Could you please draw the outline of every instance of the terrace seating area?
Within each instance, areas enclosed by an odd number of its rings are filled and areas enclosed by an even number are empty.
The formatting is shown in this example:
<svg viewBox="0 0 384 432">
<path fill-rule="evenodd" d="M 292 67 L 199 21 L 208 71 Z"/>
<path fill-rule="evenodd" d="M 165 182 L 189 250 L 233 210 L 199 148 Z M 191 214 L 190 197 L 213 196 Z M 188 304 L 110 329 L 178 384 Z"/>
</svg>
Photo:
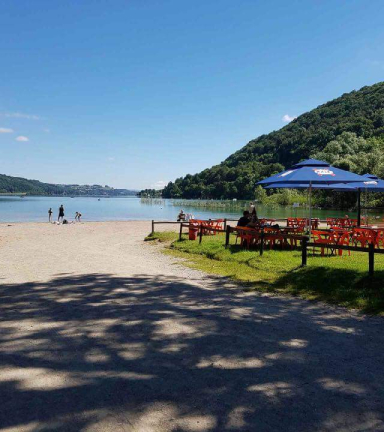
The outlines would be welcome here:
<svg viewBox="0 0 384 432">
<path fill-rule="evenodd" d="M 217 232 L 223 231 L 224 227 L 224 219 L 205 220 L 195 219 L 189 219 L 189 240 L 195 240 L 197 236 L 198 231 L 202 228 L 202 235 L 215 235 L 219 233 Z"/>
<path fill-rule="evenodd" d="M 322 257 L 326 254 L 342 256 L 346 252 L 349 256 L 351 251 L 339 249 L 338 246 L 367 248 L 372 244 L 375 249 L 384 249 L 384 228 L 356 227 L 356 219 L 342 218 L 327 218 L 326 223 L 328 228 L 320 229 L 320 219 L 311 219 L 311 245 L 314 254 L 317 245 Z M 286 249 L 291 250 L 300 247 L 302 240 L 306 238 L 309 225 L 309 219 L 301 218 L 287 218 L 285 226 L 278 225 L 276 219 L 259 219 L 258 227 L 231 227 L 231 232 L 236 235 L 236 243 L 247 249 L 259 248 L 272 249 Z M 195 219 L 189 221 L 189 238 L 194 241 L 201 229 L 203 235 L 214 235 L 225 231 L 224 219 L 210 220 L 201 220 Z"/>
<path fill-rule="evenodd" d="M 328 245 L 341 246 L 352 246 L 366 248 L 371 244 L 378 249 L 384 248 L 384 229 L 378 229 L 365 227 L 363 228 L 341 228 L 336 226 L 332 226 L 327 230 L 318 230 L 312 231 L 312 242 L 316 244 L 322 244 L 325 246 L 321 248 L 321 254 L 323 257 L 326 249 L 332 254 L 335 254 L 335 249 Z M 338 254 L 343 256 L 343 250 L 339 249 Z M 347 252 L 350 256 L 350 251 Z"/>
<path fill-rule="evenodd" d="M 308 226 L 309 228 L 309 218 L 287 218 L 287 227 L 300 228 L 304 231 Z M 319 226 L 320 220 L 317 218 L 312 218 L 311 221 L 311 229 L 317 229 Z"/>
<path fill-rule="evenodd" d="M 327 227 L 331 227 L 350 228 L 355 227 L 359 224 L 358 223 L 357 219 L 353 219 L 346 217 L 342 218 L 328 218 L 326 219 Z"/>
</svg>

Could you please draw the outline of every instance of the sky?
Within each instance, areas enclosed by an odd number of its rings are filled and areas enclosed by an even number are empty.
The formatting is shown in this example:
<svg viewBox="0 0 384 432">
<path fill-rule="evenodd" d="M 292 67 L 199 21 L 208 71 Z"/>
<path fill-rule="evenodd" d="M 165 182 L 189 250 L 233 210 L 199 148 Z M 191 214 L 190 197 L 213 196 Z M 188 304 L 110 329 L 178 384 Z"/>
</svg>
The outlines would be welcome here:
<svg viewBox="0 0 384 432">
<path fill-rule="evenodd" d="M 0 173 L 54 183 L 105 184 L 115 187 L 139 189 L 150 187 L 158 188 L 180 176 L 195 173 L 219 163 L 257 136 L 279 129 L 297 116 L 347 92 L 384 80 L 384 0 L 343 1 L 313 0 L 298 1 L 218 0 L 86 0 L 76 1 L 42 0 L 24 1 L 2 0 L 0 19 L 0 48 L 1 56 L 0 79 Z"/>
</svg>

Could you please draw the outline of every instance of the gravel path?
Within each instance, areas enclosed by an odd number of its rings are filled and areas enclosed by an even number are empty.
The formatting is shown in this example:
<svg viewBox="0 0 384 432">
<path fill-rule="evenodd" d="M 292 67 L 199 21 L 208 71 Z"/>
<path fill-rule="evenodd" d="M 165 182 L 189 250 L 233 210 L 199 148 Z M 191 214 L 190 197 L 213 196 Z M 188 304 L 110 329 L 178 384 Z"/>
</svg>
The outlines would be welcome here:
<svg viewBox="0 0 384 432">
<path fill-rule="evenodd" d="M 0 431 L 93 431 L 166 432 L 199 431 L 384 431 L 384 388 L 383 319 L 364 316 L 292 298 L 246 294 L 222 279 L 205 276 L 199 272 L 185 268 L 141 240 L 149 229 L 149 222 L 112 222 L 59 226 L 44 224 L 0 224 Z"/>
</svg>

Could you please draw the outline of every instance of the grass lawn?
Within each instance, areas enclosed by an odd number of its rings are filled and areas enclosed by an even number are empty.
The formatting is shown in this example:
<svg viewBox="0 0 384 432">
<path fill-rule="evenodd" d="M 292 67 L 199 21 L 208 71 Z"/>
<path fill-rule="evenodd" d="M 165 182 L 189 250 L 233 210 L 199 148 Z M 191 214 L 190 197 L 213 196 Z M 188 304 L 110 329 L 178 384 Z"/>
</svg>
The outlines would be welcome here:
<svg viewBox="0 0 384 432">
<path fill-rule="evenodd" d="M 187 258 L 185 265 L 213 274 L 229 277 L 246 285 L 245 289 L 290 294 L 313 300 L 321 300 L 346 307 L 359 309 L 367 313 L 378 314 L 384 314 L 384 255 L 375 255 L 375 275 L 372 280 L 368 275 L 368 253 L 351 252 L 351 257 L 345 250 L 342 256 L 331 256 L 321 257 L 316 250 L 316 255 L 312 256 L 312 250 L 308 255 L 308 267 L 301 268 L 301 251 L 265 250 L 262 257 L 257 250 L 246 250 L 235 244 L 235 237 L 231 235 L 231 243 L 227 250 L 224 246 L 224 234 L 203 237 L 202 243 L 185 239 L 178 241 L 178 234 L 173 232 L 161 232 L 147 237 L 147 240 L 156 240 L 167 244 L 166 252 L 175 256 Z"/>
</svg>

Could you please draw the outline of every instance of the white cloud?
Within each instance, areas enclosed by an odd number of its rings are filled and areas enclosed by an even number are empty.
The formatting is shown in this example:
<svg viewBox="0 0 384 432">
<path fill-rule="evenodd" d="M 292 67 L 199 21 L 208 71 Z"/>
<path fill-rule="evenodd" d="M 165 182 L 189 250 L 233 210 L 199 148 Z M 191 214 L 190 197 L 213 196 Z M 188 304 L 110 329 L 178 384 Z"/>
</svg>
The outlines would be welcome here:
<svg viewBox="0 0 384 432">
<path fill-rule="evenodd" d="M 161 180 L 151 185 L 151 188 L 156 189 L 163 189 L 168 183 L 168 181 L 163 181 Z"/>
<path fill-rule="evenodd" d="M 13 129 L 7 128 L 0 128 L 0 133 L 13 133 Z"/>
<path fill-rule="evenodd" d="M 292 121 L 293 120 L 297 118 L 296 116 L 291 116 L 287 114 L 286 114 L 282 117 L 282 121 L 284 122 L 288 122 L 287 123 Z"/>
<path fill-rule="evenodd" d="M 108 161 L 112 161 L 110 162 L 115 161 L 115 158 L 113 157 L 108 157 Z"/>
<path fill-rule="evenodd" d="M 48 133 L 50 133 L 50 129 L 46 128 L 45 129 L 44 127 L 43 132 Z"/>
<path fill-rule="evenodd" d="M 28 114 L 17 112 L 7 112 L 5 113 L 1 113 L 0 115 L 4 117 L 11 118 L 20 118 L 34 120 L 39 120 L 40 118 L 39 116 L 32 114 Z"/>
<path fill-rule="evenodd" d="M 29 141 L 29 138 L 25 136 L 20 136 L 16 137 L 16 140 L 21 142 L 25 142 Z"/>
</svg>

